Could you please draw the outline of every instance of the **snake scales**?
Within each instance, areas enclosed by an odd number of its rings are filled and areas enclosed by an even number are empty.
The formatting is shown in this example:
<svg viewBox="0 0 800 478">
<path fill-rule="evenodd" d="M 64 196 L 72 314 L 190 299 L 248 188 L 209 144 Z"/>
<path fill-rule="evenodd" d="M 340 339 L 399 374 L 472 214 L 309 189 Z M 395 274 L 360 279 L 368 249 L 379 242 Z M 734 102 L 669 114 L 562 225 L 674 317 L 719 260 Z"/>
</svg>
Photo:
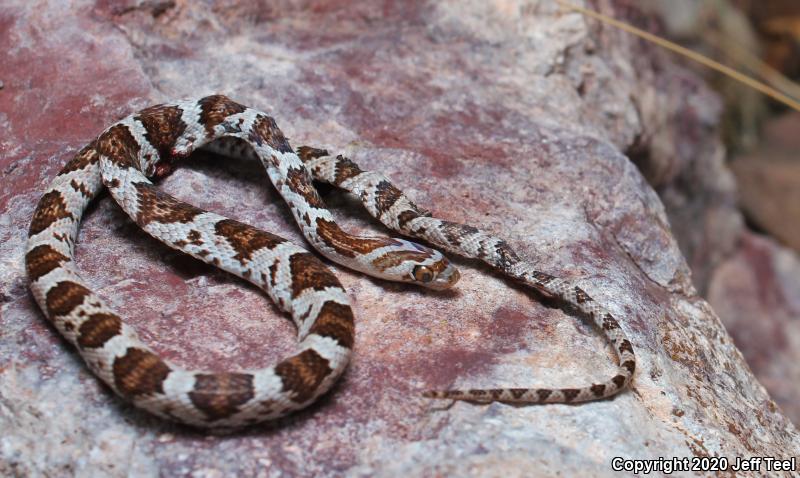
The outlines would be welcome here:
<svg viewBox="0 0 800 478">
<path fill-rule="evenodd" d="M 437 219 L 415 205 L 382 175 L 361 170 L 352 160 L 303 146 L 295 153 L 271 117 L 219 95 L 146 108 L 112 125 L 66 164 L 41 198 L 32 218 L 25 260 L 34 297 L 56 329 L 76 347 L 90 369 L 120 396 L 156 415 L 198 427 L 232 428 L 275 418 L 308 405 L 331 387 L 347 366 L 354 340 L 354 319 L 347 295 L 336 277 L 314 255 L 277 236 L 179 201 L 155 188 L 147 178 L 168 175 L 175 161 L 202 147 L 227 154 L 257 157 L 266 167 L 270 180 L 288 204 L 303 235 L 321 254 L 338 263 L 377 277 L 444 290 L 457 282 L 459 273 L 440 252 L 402 239 L 353 236 L 340 229 L 313 186 L 312 179 L 333 184 L 358 196 L 370 213 L 389 228 L 404 235 L 416 237 L 452 253 L 481 260 L 510 277 L 552 297 L 559 298 L 592 318 L 616 349 L 620 367 L 610 380 L 582 388 L 425 391 L 425 397 L 527 403 L 570 403 L 606 398 L 627 387 L 635 370 L 634 350 L 614 318 L 576 285 L 539 271 L 518 257 L 504 241 L 473 227 Z M 238 276 L 262 288 L 279 307 L 291 316 L 298 329 L 299 352 L 273 366 L 256 370 L 218 373 L 184 370 L 158 356 L 82 279 L 74 261 L 74 247 L 84 209 L 105 188 L 139 226 L 166 244 Z"/>
</svg>

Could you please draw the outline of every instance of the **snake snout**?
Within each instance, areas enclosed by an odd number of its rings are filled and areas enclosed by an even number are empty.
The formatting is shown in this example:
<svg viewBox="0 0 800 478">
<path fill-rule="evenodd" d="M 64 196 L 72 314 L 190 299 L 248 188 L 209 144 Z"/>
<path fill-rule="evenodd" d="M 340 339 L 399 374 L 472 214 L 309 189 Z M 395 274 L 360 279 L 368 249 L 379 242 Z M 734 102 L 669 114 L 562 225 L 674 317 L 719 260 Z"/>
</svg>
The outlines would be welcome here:
<svg viewBox="0 0 800 478">
<path fill-rule="evenodd" d="M 442 290 L 448 289 L 454 286 L 460 280 L 460 273 L 456 267 L 449 263 L 448 263 L 446 267 L 439 273 L 435 280 L 425 285 L 431 289 Z"/>
</svg>

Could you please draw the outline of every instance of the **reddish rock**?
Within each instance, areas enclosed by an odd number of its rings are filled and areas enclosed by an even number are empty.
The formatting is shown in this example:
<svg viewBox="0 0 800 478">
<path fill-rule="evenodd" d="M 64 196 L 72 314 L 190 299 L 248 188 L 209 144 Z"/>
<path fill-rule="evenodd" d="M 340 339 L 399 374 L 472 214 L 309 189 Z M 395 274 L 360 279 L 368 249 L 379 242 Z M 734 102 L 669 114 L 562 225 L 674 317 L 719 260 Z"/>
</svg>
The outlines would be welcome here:
<svg viewBox="0 0 800 478">
<path fill-rule="evenodd" d="M 743 235 L 738 252 L 718 267 L 711 282 L 708 299 L 720 316 L 756 376 L 792 420 L 800 424 L 800 393 L 797 386 L 800 380 L 800 319 L 800 259 L 792 252 L 780 246 L 768 238 L 750 233 Z"/>
<path fill-rule="evenodd" d="M 800 215 L 800 170 L 797 156 L 800 140 L 797 134 L 800 118 L 797 114 L 789 113 L 768 122 L 764 129 L 763 146 L 727 165 L 719 133 L 717 103 L 693 76 L 685 75 L 678 69 L 638 68 L 642 82 L 638 101 L 643 119 L 643 132 L 627 152 L 659 194 L 665 206 L 675 236 L 692 270 L 693 281 L 702 294 L 709 298 L 759 379 L 788 414 L 796 420 L 800 391 L 791 380 L 777 380 L 779 376 L 793 377 L 800 374 L 791 343 L 800 343 L 800 334 L 790 326 L 797 314 L 786 309 L 781 301 L 764 300 L 762 290 L 800 291 L 800 276 L 778 272 L 793 269 L 798 256 L 782 245 L 766 240 L 756 240 L 743 220 L 742 209 L 752 224 L 798 250 Z M 699 15 L 687 15 L 687 9 L 703 9 L 703 4 L 690 2 L 677 9 L 668 2 L 658 2 L 662 7 L 660 19 L 668 32 L 685 42 L 688 32 L 696 38 L 703 35 L 703 24 L 698 22 Z M 764 99 L 751 89 L 727 84 L 723 93 L 734 108 L 743 111 Z M 634 55 L 635 61 L 657 64 L 664 52 Z M 752 129 L 743 124 L 736 142 L 752 142 Z M 651 23 L 638 25 L 659 33 L 659 25 Z M 736 12 L 721 7 L 713 14 Z M 786 296 L 790 302 L 798 300 L 796 294 Z M 753 118 L 752 111 L 742 117 Z M 761 340 L 772 335 L 774 341 Z M 744 287 L 751 282 L 759 287 Z"/>
<path fill-rule="evenodd" d="M 714 99 L 695 77 L 654 56 L 635 40 L 545 3 L 526 6 L 500 2 L 280 2 L 274 6 L 234 1 L 209 6 L 198 2 L 56 2 L 35 5 L 18 0 L 0 6 L 0 41 L 7 59 L 0 99 L 3 132 L 2 243 L 0 342 L 0 474 L 169 475 L 185 476 L 519 474 L 609 475 L 611 457 L 799 455 L 798 433 L 758 383 L 710 306 L 696 295 L 659 198 L 621 151 L 630 151 L 643 131 L 657 130 L 640 109 L 645 79 L 658 78 L 670 93 L 690 84 L 703 136 L 714 134 Z M 150 102 L 220 92 L 272 113 L 294 145 L 311 144 L 347 152 L 365 168 L 384 171 L 417 202 L 442 217 L 473 224 L 499 234 L 544 271 L 575 279 L 619 317 L 641 359 L 633 389 L 613 400 L 579 406 L 513 406 L 431 403 L 418 395 L 427 386 L 580 385 L 612 373 L 611 356 L 595 330 L 472 262 L 457 259 L 463 277 L 456 292 L 432 293 L 336 269 L 354 301 L 357 320 L 356 355 L 343 381 L 318 404 L 281 422 L 228 437 L 208 436 L 152 418 L 127 406 L 101 386 L 43 318 L 27 292 L 22 261 L 27 225 L 40 192 L 71 154 L 121 115 Z M 78 263 L 91 283 L 159 352 L 181 364 L 215 369 L 264 365 L 293 350 L 293 328 L 258 290 L 168 249 L 140 232 L 107 198 L 85 220 L 77 249 Z M 257 165 L 201 155 L 161 182 L 162 188 L 188 201 L 302 242 L 288 211 Z M 341 194 L 327 195 L 346 228 L 377 233 L 382 229 Z M 670 110 L 665 126 L 682 132 L 676 122 L 693 114 Z"/>
<path fill-rule="evenodd" d="M 746 155 L 737 158 L 731 165 L 736 176 L 741 197 L 741 205 L 747 217 L 756 225 L 796 251 L 800 252 L 800 158 L 796 155 L 800 148 L 800 140 L 797 133 L 800 129 L 800 113 L 789 114 L 765 124 L 764 146 Z"/>
<path fill-rule="evenodd" d="M 798 257 L 781 245 L 768 241 L 761 247 L 745 224 L 740 207 L 751 222 L 796 250 L 800 250 L 800 209 L 800 169 L 796 154 L 800 145 L 797 114 L 787 114 L 766 124 L 762 147 L 735 160 L 729 167 L 724 160 L 724 149 L 719 139 L 716 103 L 692 77 L 682 77 L 673 70 L 663 71 L 641 68 L 641 75 L 645 81 L 639 103 L 645 121 L 643 133 L 628 152 L 657 191 L 665 205 L 673 231 L 692 270 L 693 281 L 703 295 L 709 298 L 762 384 L 797 423 L 800 391 L 791 380 L 778 380 L 780 376 L 793 377 L 800 373 L 791 343 L 800 342 L 800 334 L 789 325 L 796 319 L 796 312 L 788 311 L 780 301 L 764 300 L 762 290 L 800 290 L 800 275 L 782 274 L 778 271 L 792 268 Z M 744 108 L 752 91 L 736 94 L 737 105 Z M 652 61 L 655 55 L 636 55 L 638 61 Z M 745 287 L 748 280 L 759 287 Z M 679 17 L 689 21 L 684 12 Z M 775 342 L 762 339 L 774 337 Z"/>
</svg>

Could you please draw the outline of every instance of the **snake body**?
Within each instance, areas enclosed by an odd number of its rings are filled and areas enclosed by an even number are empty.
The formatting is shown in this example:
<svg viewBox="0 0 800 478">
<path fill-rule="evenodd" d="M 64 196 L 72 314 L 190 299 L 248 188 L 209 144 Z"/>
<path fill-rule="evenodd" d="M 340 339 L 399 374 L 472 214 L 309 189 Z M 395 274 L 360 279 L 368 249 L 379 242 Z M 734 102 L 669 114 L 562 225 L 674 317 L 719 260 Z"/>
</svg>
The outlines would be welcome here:
<svg viewBox="0 0 800 478">
<path fill-rule="evenodd" d="M 452 287 L 460 274 L 439 251 L 399 238 L 361 237 L 348 234 L 338 226 L 312 184 L 313 179 L 332 184 L 359 196 L 369 213 L 395 232 L 418 238 L 453 253 L 482 260 L 512 278 L 570 304 L 593 319 L 614 346 L 619 358 L 618 371 L 610 380 L 582 388 L 548 389 L 443 390 L 423 393 L 433 398 L 530 403 L 568 403 L 607 398 L 628 386 L 635 369 L 634 350 L 615 319 L 581 289 L 567 281 L 537 271 L 514 253 L 507 243 L 474 227 L 436 219 L 413 203 L 383 175 L 362 170 L 349 159 L 305 146 L 294 152 L 271 116 L 218 95 L 146 108 L 110 126 L 63 167 L 39 201 L 30 226 L 25 260 L 33 296 L 51 323 L 78 350 L 89 368 L 119 396 L 160 417 L 203 428 L 234 428 L 276 418 L 309 405 L 332 386 L 347 366 L 354 341 L 353 315 L 346 292 L 331 271 L 311 253 L 278 236 L 182 202 L 156 189 L 148 178 L 169 174 L 177 160 L 200 148 L 260 159 L 276 189 L 287 203 L 305 238 L 324 256 L 343 265 L 377 277 L 440 289 Z M 296 323 L 299 341 L 298 353 L 268 368 L 219 373 L 185 370 L 158 356 L 83 280 L 74 262 L 74 249 L 84 209 L 106 187 L 114 199 L 141 228 L 166 244 L 258 285 Z"/>
</svg>

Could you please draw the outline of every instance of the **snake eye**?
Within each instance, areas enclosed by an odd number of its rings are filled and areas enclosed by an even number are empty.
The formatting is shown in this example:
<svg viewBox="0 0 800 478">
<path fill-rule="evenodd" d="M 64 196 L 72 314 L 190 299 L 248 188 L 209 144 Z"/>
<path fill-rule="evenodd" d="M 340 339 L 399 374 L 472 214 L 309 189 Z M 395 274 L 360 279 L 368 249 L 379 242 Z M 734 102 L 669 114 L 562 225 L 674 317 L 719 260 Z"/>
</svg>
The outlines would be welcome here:
<svg viewBox="0 0 800 478">
<path fill-rule="evenodd" d="M 415 280 L 425 283 L 431 282 L 434 278 L 434 274 L 432 270 L 426 266 L 419 265 L 414 267 L 413 272 L 413 276 Z"/>
</svg>

